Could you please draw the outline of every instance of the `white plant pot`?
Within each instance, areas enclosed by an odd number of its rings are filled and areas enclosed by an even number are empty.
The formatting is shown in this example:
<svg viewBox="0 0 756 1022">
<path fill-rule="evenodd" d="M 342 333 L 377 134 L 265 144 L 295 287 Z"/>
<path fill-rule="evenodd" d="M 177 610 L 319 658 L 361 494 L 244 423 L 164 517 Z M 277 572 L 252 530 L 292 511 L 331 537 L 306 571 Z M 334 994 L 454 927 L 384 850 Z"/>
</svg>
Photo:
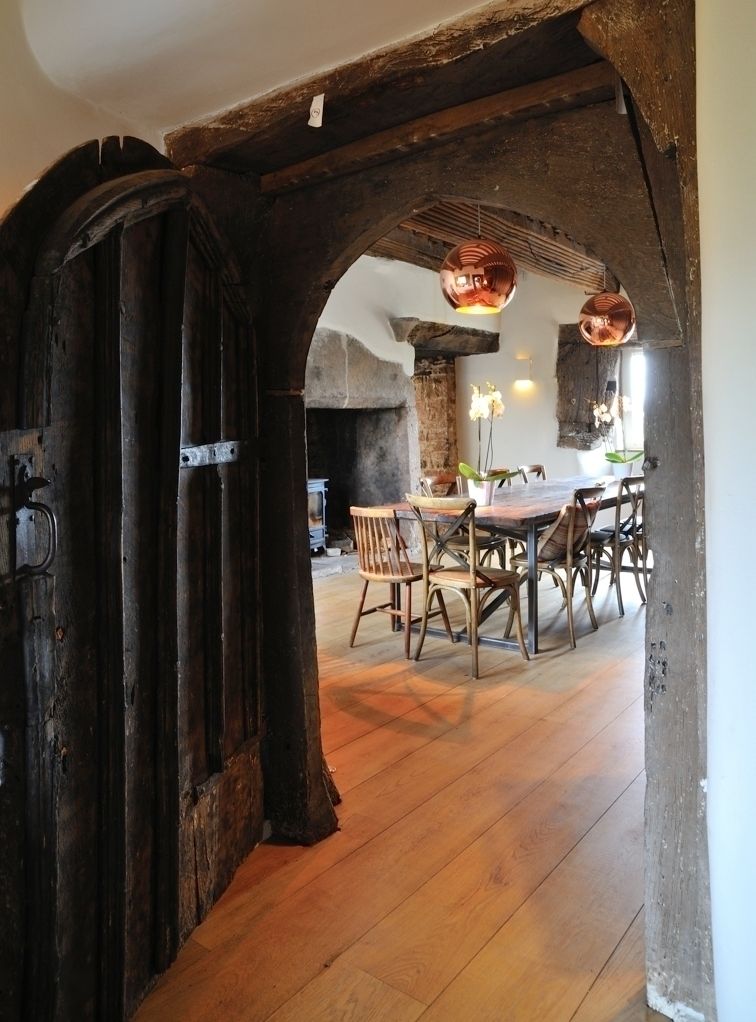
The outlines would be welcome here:
<svg viewBox="0 0 756 1022">
<path fill-rule="evenodd" d="M 479 483 L 468 478 L 467 483 L 469 496 L 475 500 L 478 506 L 490 506 L 493 502 L 493 495 L 497 485 L 497 481 L 493 480 L 484 481 Z"/>
<path fill-rule="evenodd" d="M 623 478 L 629 476 L 642 474 L 642 466 L 640 461 L 621 463 L 614 462 L 608 464 L 615 478 Z"/>
</svg>

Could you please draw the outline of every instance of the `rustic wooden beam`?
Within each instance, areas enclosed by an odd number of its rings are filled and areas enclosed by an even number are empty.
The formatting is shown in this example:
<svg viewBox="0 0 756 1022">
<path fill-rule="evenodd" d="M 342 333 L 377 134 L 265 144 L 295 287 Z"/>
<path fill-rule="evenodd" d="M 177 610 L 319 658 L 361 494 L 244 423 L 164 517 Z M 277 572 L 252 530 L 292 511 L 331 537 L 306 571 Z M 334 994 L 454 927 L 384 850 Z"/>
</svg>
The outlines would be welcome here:
<svg viewBox="0 0 756 1022">
<path fill-rule="evenodd" d="M 607 90 L 613 90 L 615 77 L 611 65 L 605 62 L 597 62 L 586 67 L 512 89 L 431 114 L 353 142 L 299 163 L 261 176 L 260 185 L 262 194 L 275 195 L 317 181 L 350 173 L 356 169 L 383 163 L 409 150 L 440 143 L 520 115 L 534 116 L 552 112 L 555 104 L 560 107 L 578 100 L 606 98 Z"/>
<path fill-rule="evenodd" d="M 412 37 L 336 68 L 332 68 L 243 103 L 203 122 L 181 127 L 166 135 L 167 152 L 173 162 L 182 167 L 204 162 L 212 162 L 254 135 L 265 132 L 273 125 L 289 128 L 305 123 L 312 96 L 321 93 L 351 97 L 360 92 L 366 82 L 392 87 L 404 80 L 417 79 L 421 67 L 424 73 L 464 60 L 471 52 L 490 47 L 541 24 L 581 10 L 590 0 L 496 0 L 481 9 L 446 22 L 430 35 Z"/>
<path fill-rule="evenodd" d="M 700 317 L 700 257 L 696 165 L 695 12 L 693 0 L 669 0 L 662 4 L 649 4 L 642 0 L 604 0 L 585 9 L 578 28 L 593 47 L 611 60 L 630 89 L 638 121 L 637 142 L 680 319 L 683 348 L 648 354 L 646 413 L 646 453 L 657 464 L 647 475 L 647 513 L 644 525 L 652 549 L 665 551 L 656 561 L 648 592 L 645 690 L 646 710 L 646 951 L 648 1004 L 665 1012 L 673 1003 L 692 1017 L 716 1018 L 707 829 L 707 795 L 701 779 L 708 777 L 706 736 L 707 714 L 704 479 Z"/>
</svg>

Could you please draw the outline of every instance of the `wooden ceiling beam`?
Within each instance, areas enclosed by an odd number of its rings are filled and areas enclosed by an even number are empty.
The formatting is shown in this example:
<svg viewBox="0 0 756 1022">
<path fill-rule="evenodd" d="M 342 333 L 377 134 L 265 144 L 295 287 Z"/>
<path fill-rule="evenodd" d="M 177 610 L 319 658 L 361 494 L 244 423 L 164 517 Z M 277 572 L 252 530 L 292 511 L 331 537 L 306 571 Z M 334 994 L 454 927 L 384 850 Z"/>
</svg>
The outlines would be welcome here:
<svg viewBox="0 0 756 1022">
<path fill-rule="evenodd" d="M 388 89 L 402 101 L 402 83 L 418 77 L 419 72 L 432 73 L 462 61 L 473 51 L 493 49 L 502 41 L 559 18 L 579 11 L 592 0 L 494 0 L 483 7 L 446 21 L 429 35 L 420 34 L 360 57 L 347 64 L 311 75 L 249 100 L 198 123 L 178 127 L 166 135 L 167 152 L 172 162 L 181 167 L 203 162 L 220 162 L 237 147 L 277 126 L 288 133 L 306 123 L 312 96 L 325 92 L 327 112 L 330 97 L 355 98 L 369 85 L 370 89 Z"/>
<path fill-rule="evenodd" d="M 505 120 L 525 115 L 532 117 L 583 102 L 599 101 L 614 92 L 615 73 L 609 63 L 600 61 L 582 68 L 466 103 L 425 116 L 334 149 L 307 160 L 262 176 L 260 182 L 262 194 L 274 195 L 390 160 L 410 150 L 446 141 Z"/>
</svg>

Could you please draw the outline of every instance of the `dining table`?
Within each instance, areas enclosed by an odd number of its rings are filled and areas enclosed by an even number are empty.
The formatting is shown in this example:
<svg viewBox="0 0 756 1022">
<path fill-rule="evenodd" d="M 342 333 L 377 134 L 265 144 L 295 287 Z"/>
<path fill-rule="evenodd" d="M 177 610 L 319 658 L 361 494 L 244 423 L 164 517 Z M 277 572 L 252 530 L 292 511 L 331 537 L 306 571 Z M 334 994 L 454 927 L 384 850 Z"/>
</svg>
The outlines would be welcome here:
<svg viewBox="0 0 756 1022">
<path fill-rule="evenodd" d="M 527 557 L 527 597 L 526 646 L 530 654 L 538 654 L 538 581 L 537 550 L 539 533 L 557 518 L 561 510 L 571 499 L 576 489 L 602 485 L 606 487 L 600 506 L 603 509 L 616 506 L 619 481 L 612 476 L 581 475 L 547 480 L 532 480 L 525 484 L 498 487 L 491 506 L 477 506 L 476 511 L 476 523 L 488 530 L 521 539 L 525 542 Z M 483 645 L 491 645 L 511 649 L 519 649 L 517 640 L 504 636 L 496 636 L 479 632 L 479 642 Z M 407 502 L 392 505 L 399 519 L 414 520 L 414 513 Z M 500 601 L 492 601 L 483 611 L 481 623 L 489 618 L 499 606 Z M 457 514 L 436 512 L 435 516 L 441 521 L 453 521 Z M 428 634 L 446 635 L 445 630 L 428 627 Z M 457 632 L 457 638 L 466 638 L 466 631 Z"/>
</svg>

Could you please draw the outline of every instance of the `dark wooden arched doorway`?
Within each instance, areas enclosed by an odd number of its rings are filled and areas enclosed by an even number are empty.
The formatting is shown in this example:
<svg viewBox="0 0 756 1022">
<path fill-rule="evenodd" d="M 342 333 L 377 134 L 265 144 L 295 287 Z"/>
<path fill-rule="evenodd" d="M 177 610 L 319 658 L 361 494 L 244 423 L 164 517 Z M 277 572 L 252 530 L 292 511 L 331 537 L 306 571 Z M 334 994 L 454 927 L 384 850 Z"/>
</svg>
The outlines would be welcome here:
<svg viewBox="0 0 756 1022">
<path fill-rule="evenodd" d="M 190 182 L 147 145 L 111 139 L 84 147 L 60 162 L 11 213 L 2 232 L 5 284 L 0 489 L 3 495 L 2 654 L 9 668 L 1 694 L 4 752 L 10 783 L 3 786 L 3 1016 L 10 1018 L 121 1018 L 133 1012 L 152 976 L 166 968 L 180 944 L 206 913 L 262 831 L 257 560 L 257 438 L 254 338 L 237 268 Z"/>
</svg>

